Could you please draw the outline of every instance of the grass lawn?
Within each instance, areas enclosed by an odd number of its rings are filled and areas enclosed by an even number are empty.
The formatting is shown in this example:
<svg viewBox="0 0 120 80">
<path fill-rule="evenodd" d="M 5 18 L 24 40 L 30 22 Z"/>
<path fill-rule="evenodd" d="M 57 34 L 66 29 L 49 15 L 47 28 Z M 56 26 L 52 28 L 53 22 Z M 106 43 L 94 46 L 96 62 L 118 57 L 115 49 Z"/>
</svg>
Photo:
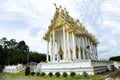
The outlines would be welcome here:
<svg viewBox="0 0 120 80">
<path fill-rule="evenodd" d="M 66 78 L 62 76 L 58 77 L 54 76 L 50 77 L 46 75 L 47 76 L 40 77 L 42 76 L 26 76 L 22 74 L 16 73 L 3 73 L 1 74 L 0 72 L 0 80 L 105 80 L 104 76 L 97 75 L 93 76 L 89 76 L 86 78 L 83 76 L 77 75 L 72 78 L 69 76 L 66 77 Z"/>
</svg>

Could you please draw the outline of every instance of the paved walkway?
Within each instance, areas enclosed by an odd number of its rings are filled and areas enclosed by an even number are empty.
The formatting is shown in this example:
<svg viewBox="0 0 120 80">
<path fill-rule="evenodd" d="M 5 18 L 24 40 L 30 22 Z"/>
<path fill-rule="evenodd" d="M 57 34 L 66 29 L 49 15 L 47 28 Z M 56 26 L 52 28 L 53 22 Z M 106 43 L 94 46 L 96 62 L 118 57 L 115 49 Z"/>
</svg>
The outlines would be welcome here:
<svg viewBox="0 0 120 80">
<path fill-rule="evenodd" d="M 120 70 L 116 70 L 116 71 L 104 77 L 106 77 L 106 79 L 104 80 L 120 80 Z"/>
<path fill-rule="evenodd" d="M 13 80 L 34 80 L 36 79 L 24 78 L 18 78 L 16 79 Z M 7 79 L 0 77 L 0 80 L 9 80 Z M 11 80 L 11 79 L 10 78 L 10 80 Z"/>
</svg>

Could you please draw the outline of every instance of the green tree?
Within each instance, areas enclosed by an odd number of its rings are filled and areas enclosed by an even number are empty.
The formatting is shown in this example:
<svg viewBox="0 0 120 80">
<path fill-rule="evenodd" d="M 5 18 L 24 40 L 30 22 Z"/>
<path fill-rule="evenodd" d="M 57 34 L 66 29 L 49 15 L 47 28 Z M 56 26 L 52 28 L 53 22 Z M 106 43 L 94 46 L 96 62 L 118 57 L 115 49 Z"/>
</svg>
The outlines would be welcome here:
<svg viewBox="0 0 120 80">
<path fill-rule="evenodd" d="M 46 60 L 46 56 L 47 55 L 36 52 L 30 52 L 29 55 L 29 62 L 34 62 L 38 63 L 41 62 L 45 62 Z"/>
<path fill-rule="evenodd" d="M 24 53 L 25 53 L 29 52 L 29 48 L 28 45 L 26 45 L 25 41 L 20 41 L 18 44 L 17 49 L 23 52 Z"/>
<path fill-rule="evenodd" d="M 53 73 L 51 72 L 50 71 L 48 75 L 51 77 L 53 76 Z"/>
<path fill-rule="evenodd" d="M 28 59 L 29 48 L 28 45 L 26 45 L 25 41 L 20 41 L 17 46 L 17 50 L 21 52 L 22 53 L 24 54 L 21 54 L 22 58 L 22 61 L 25 65 L 27 63 Z"/>
<path fill-rule="evenodd" d="M 31 72 L 31 75 L 34 76 L 35 74 L 35 72 Z"/>
<path fill-rule="evenodd" d="M 30 67 L 28 66 L 26 66 L 25 72 L 25 76 L 31 75 L 30 74 Z"/>
<path fill-rule="evenodd" d="M 65 72 L 63 72 L 63 76 L 66 77 L 69 75 Z"/>
<path fill-rule="evenodd" d="M 7 46 L 7 41 L 8 41 L 6 37 L 2 37 L 4 38 L 0 39 L 0 45 L 4 48 L 8 47 Z"/>
<path fill-rule="evenodd" d="M 7 48 L 10 49 L 16 49 L 18 44 L 15 39 L 11 39 L 11 40 L 6 42 L 7 44 Z"/>
<path fill-rule="evenodd" d="M 45 73 L 43 72 L 39 75 L 44 76 L 45 76 Z"/>
<path fill-rule="evenodd" d="M 120 61 L 120 56 L 113 56 L 115 57 L 110 57 L 109 60 L 112 61 Z"/>
<path fill-rule="evenodd" d="M 88 75 L 89 74 L 85 71 L 82 72 L 84 73 L 82 73 L 84 77 L 87 77 Z"/>
<path fill-rule="evenodd" d="M 59 77 L 61 75 L 59 74 L 61 73 L 57 72 L 55 73 L 56 77 Z"/>
<path fill-rule="evenodd" d="M 0 60 L 0 65 L 3 65 L 4 57 L 3 56 L 4 52 L 2 46 L 0 44 L 0 56 L 1 62 Z"/>
<path fill-rule="evenodd" d="M 18 44 L 18 41 L 17 43 L 15 39 L 7 40 L 6 36 L 5 38 L 4 36 L 1 40 L 0 38 L 0 43 L 2 49 L 4 49 L 0 51 L 4 51 L 0 53 L 0 57 L 2 57 L 0 59 L 4 58 L 4 61 L 1 61 L 6 63 L 4 64 L 16 64 L 21 63 L 26 64 L 27 62 L 27 54 L 29 53 L 29 49 L 28 45 L 26 45 L 25 41 L 20 41 Z"/>
<path fill-rule="evenodd" d="M 71 72 L 70 75 L 72 77 L 74 77 L 76 75 L 75 72 Z"/>
<path fill-rule="evenodd" d="M 0 46 L 0 71 L 1 73 L 5 65 L 6 64 L 7 54 L 4 49 L 3 49 L 1 45 Z"/>
</svg>

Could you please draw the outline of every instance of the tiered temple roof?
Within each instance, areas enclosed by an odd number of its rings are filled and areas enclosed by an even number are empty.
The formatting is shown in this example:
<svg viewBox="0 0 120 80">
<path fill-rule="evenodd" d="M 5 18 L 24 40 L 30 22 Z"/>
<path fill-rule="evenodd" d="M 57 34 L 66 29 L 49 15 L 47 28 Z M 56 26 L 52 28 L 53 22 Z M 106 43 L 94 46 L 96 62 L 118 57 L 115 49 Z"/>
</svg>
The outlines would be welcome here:
<svg viewBox="0 0 120 80">
<path fill-rule="evenodd" d="M 60 27 L 64 25 L 67 25 L 69 27 L 65 27 L 66 30 L 70 32 L 74 32 L 76 34 L 74 35 L 81 36 L 85 36 L 89 38 L 91 38 L 89 39 L 95 43 L 93 44 L 97 45 L 99 42 L 92 33 L 90 33 L 86 30 L 85 26 L 81 23 L 80 22 L 78 19 L 76 20 L 70 16 L 68 11 L 67 11 L 65 7 L 63 10 L 61 6 L 59 7 L 56 6 L 56 3 L 55 5 L 56 11 L 52 20 L 51 19 L 51 24 L 49 25 L 48 30 L 44 37 L 42 37 L 46 40 L 49 40 L 49 38 L 52 34 L 51 33 L 53 29 Z"/>
</svg>

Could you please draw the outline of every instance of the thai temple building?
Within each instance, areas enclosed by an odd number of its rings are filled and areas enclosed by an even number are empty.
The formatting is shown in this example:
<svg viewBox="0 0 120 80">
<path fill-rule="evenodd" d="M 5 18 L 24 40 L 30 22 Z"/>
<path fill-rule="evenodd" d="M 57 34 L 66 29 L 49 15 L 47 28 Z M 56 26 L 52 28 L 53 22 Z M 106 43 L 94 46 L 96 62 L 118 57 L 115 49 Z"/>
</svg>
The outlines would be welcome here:
<svg viewBox="0 0 120 80">
<path fill-rule="evenodd" d="M 94 35 L 88 32 L 86 28 L 78 19 L 76 20 L 71 17 L 66 9 L 62 9 L 62 7 L 56 7 L 56 5 L 55 4 L 56 10 L 53 19 L 52 18 L 51 23 L 48 27 L 48 30 L 43 38 L 47 43 L 47 54 L 46 59 L 47 59 L 46 63 L 39 63 L 35 69 L 35 72 L 44 72 L 47 74 L 50 72 L 56 73 L 54 72 L 60 72 L 61 74 L 64 72 L 68 72 L 66 73 L 70 74 L 70 72 L 74 72 L 77 74 L 82 74 L 85 70 L 89 75 L 93 75 L 95 74 L 104 72 L 108 70 L 112 70 L 113 64 L 112 62 L 108 61 L 102 61 L 98 60 L 97 46 L 99 43 L 99 42 L 95 37 Z"/>
</svg>

